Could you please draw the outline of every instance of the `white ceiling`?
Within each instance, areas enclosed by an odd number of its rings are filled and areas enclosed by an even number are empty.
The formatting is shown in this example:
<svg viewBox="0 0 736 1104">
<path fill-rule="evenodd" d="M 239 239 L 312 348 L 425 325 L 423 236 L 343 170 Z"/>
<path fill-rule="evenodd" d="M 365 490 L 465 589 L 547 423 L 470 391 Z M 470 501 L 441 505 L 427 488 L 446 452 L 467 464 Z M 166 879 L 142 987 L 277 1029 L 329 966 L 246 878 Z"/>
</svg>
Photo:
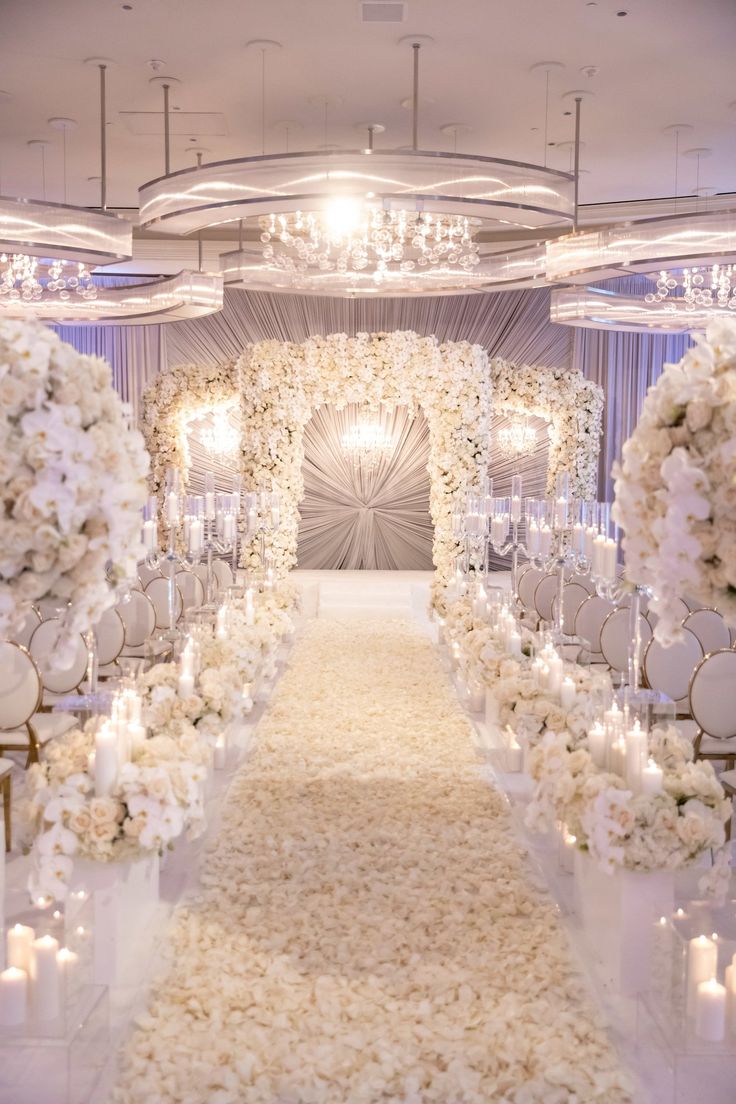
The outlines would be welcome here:
<svg viewBox="0 0 736 1104">
<path fill-rule="evenodd" d="M 458 150 L 532 161 L 544 160 L 545 74 L 529 68 L 542 60 L 560 61 L 564 67 L 551 72 L 548 140 L 568 143 L 573 133 L 572 100 L 562 94 L 577 88 L 595 93 L 583 103 L 582 203 L 671 196 L 674 191 L 674 142 L 662 129 L 673 123 L 690 123 L 680 148 L 710 147 L 714 154 L 702 162 L 700 184 L 720 192 L 736 191 L 736 95 L 732 64 L 736 49 L 735 0 L 633 0 L 408 0 L 409 18 L 405 24 L 361 24 L 357 0 L 129 0 L 0 0 L 0 103 L 0 175 L 3 194 L 41 195 L 40 150 L 26 146 L 29 139 L 47 139 L 47 199 L 62 200 L 62 134 L 48 127 L 49 116 L 72 116 L 80 126 L 68 135 L 68 202 L 95 204 L 99 187 L 87 179 L 99 173 L 98 72 L 82 63 L 89 56 L 112 58 L 108 79 L 109 206 L 136 207 L 138 184 L 163 173 L 162 137 L 161 119 L 121 113 L 161 111 L 161 91 L 150 83 L 149 59 L 163 59 L 163 72 L 182 80 L 171 101 L 182 112 L 206 112 L 200 127 L 172 137 L 172 169 L 194 164 L 190 146 L 206 146 L 205 161 L 261 152 L 261 52 L 244 47 L 251 39 L 278 39 L 284 48 L 266 57 L 265 150 L 283 151 L 286 135 L 274 124 L 294 119 L 302 128 L 290 136 L 290 149 L 313 148 L 325 141 L 323 109 L 309 99 L 326 93 L 342 101 L 328 109 L 327 142 L 349 147 L 365 145 L 354 125 L 367 119 L 387 127 L 375 144 L 394 148 L 411 142 L 411 115 L 399 102 L 411 94 L 411 46 L 397 44 L 400 35 L 422 32 L 436 39 L 421 55 L 421 92 L 432 101 L 421 110 L 420 147 L 452 150 L 452 137 L 440 131 L 444 123 L 464 123 L 472 129 L 458 138 Z M 679 165 L 679 193 L 693 193 L 696 161 L 683 156 Z M 550 167 L 568 169 L 571 154 L 555 144 L 547 149 Z M 596 65 L 593 78 L 580 69 Z"/>
</svg>

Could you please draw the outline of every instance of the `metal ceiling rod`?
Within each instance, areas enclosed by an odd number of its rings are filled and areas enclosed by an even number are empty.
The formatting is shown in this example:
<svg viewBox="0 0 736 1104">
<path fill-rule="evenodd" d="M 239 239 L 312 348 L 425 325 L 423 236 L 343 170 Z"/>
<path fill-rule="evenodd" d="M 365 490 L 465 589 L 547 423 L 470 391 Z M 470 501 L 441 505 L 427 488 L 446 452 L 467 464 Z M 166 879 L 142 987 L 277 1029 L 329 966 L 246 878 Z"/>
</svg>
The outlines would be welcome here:
<svg viewBox="0 0 736 1104">
<path fill-rule="evenodd" d="M 412 44 L 413 56 L 413 89 L 412 108 L 413 112 L 412 135 L 412 150 L 418 151 L 418 112 L 419 90 L 419 52 L 421 47 L 420 43 L 416 42 Z"/>
<path fill-rule="evenodd" d="M 164 118 L 164 146 L 165 168 L 165 176 L 170 175 L 170 129 L 169 106 L 169 84 L 163 82 Z"/>
<path fill-rule="evenodd" d="M 203 249 L 202 230 L 200 230 L 198 234 L 198 271 L 203 272 Z M 196 151 L 197 168 L 200 169 L 202 166 L 202 151 Z"/>
<path fill-rule="evenodd" d="M 100 209 L 104 212 L 107 208 L 107 155 L 106 132 L 106 64 L 99 64 L 100 74 Z"/>
<path fill-rule="evenodd" d="M 372 152 L 374 148 L 374 127 L 372 126 L 367 127 L 368 133 L 368 148 Z"/>
<path fill-rule="evenodd" d="M 582 97 L 576 95 L 575 100 L 575 128 L 574 151 L 574 202 L 573 225 L 573 231 L 577 233 L 578 227 L 579 180 L 580 162 L 580 118 Z"/>
</svg>

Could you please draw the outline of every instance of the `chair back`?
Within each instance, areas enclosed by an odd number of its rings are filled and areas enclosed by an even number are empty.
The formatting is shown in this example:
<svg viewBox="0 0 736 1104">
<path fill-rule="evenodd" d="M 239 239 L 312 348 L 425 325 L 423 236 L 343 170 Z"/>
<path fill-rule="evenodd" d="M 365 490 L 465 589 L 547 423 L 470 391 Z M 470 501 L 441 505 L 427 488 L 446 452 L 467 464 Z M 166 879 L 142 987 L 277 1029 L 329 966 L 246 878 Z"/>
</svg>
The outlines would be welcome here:
<svg viewBox="0 0 736 1104">
<path fill-rule="evenodd" d="M 575 618 L 578 610 L 590 593 L 585 585 L 581 584 L 577 578 L 565 585 L 563 591 L 563 631 L 568 635 L 574 635 L 575 627 Z"/>
<path fill-rule="evenodd" d="M 114 663 L 122 651 L 125 641 L 125 626 L 117 609 L 111 608 L 104 612 L 94 629 L 97 649 L 97 660 L 100 667 Z"/>
<path fill-rule="evenodd" d="M 730 647 L 731 643 L 729 630 L 722 615 L 714 609 L 703 609 L 694 610 L 683 619 L 683 627 L 690 630 L 698 638 L 705 654 Z"/>
<path fill-rule="evenodd" d="M 213 560 L 213 574 L 216 580 L 219 589 L 224 590 L 233 584 L 234 580 L 232 570 L 229 563 L 225 560 L 221 559 Z"/>
<path fill-rule="evenodd" d="M 728 647 L 705 656 L 697 665 L 691 679 L 689 692 L 690 712 L 698 727 L 709 737 L 726 740 L 736 735 L 736 653 Z"/>
<path fill-rule="evenodd" d="M 28 613 L 20 629 L 14 634 L 13 639 L 15 643 L 27 648 L 30 642 L 31 636 L 42 620 L 40 613 L 34 608 L 31 608 Z"/>
<path fill-rule="evenodd" d="M 533 567 L 524 573 L 518 584 L 519 590 L 519 598 L 523 606 L 526 610 L 531 612 L 535 610 L 534 601 L 534 594 L 538 584 L 544 576 L 545 572 Z"/>
<path fill-rule="evenodd" d="M 0 641 L 0 730 L 14 729 L 26 723 L 38 709 L 42 702 L 43 687 L 38 670 L 27 649 L 15 642 L 7 641 Z"/>
<path fill-rule="evenodd" d="M 39 613 L 42 621 L 59 618 L 62 613 L 67 607 L 68 603 L 58 598 L 50 597 L 46 597 L 35 602 L 35 606 Z"/>
<path fill-rule="evenodd" d="M 50 619 L 41 623 L 34 632 L 29 645 L 29 651 L 37 666 L 40 673 L 44 689 L 54 694 L 64 694 L 73 692 L 84 680 L 88 665 L 88 649 L 81 634 L 75 634 L 73 654 L 70 665 L 62 670 L 51 666 L 51 659 L 57 649 L 61 630 L 61 622 L 57 619 Z"/>
<path fill-rule="evenodd" d="M 645 650 L 643 664 L 645 678 L 650 688 L 664 694 L 678 704 L 686 699 L 693 671 L 703 656 L 703 649 L 697 637 L 689 630 L 685 629 L 683 633 L 683 639 L 665 648 L 657 639 L 651 639 Z"/>
<path fill-rule="evenodd" d="M 549 573 L 544 575 L 537 585 L 534 592 L 534 607 L 540 618 L 545 621 L 550 622 L 554 620 L 554 610 L 558 587 L 558 579 L 556 573 Z"/>
<path fill-rule="evenodd" d="M 163 577 L 163 573 L 160 567 L 153 568 L 146 565 L 144 562 L 138 564 L 137 573 L 141 586 L 144 591 L 148 583 L 153 579 Z"/>
<path fill-rule="evenodd" d="M 141 647 L 156 629 L 156 614 L 153 604 L 148 596 L 140 590 L 130 590 L 128 600 L 119 602 L 116 608 L 121 618 L 124 628 L 124 647 Z"/>
<path fill-rule="evenodd" d="M 157 628 L 168 628 L 170 623 L 169 612 L 169 580 L 162 577 L 152 579 L 146 586 L 144 593 L 150 598 L 155 610 L 155 624 Z M 175 582 L 175 606 L 176 622 L 181 617 L 183 605 L 181 592 Z"/>
<path fill-rule="evenodd" d="M 589 595 L 581 604 L 576 613 L 574 626 L 575 634 L 588 642 L 591 653 L 600 655 L 601 651 L 601 632 L 604 621 L 614 607 L 605 599 L 597 595 Z"/>
<path fill-rule="evenodd" d="M 603 657 L 612 670 L 623 673 L 627 673 L 630 638 L 630 610 L 626 608 L 617 608 L 608 614 L 601 629 L 600 640 Z M 643 613 L 639 613 L 639 628 L 641 640 L 641 648 L 640 657 L 651 639 L 653 632 L 650 624 Z"/>
<path fill-rule="evenodd" d="M 194 608 L 203 606 L 205 598 L 205 589 L 199 577 L 192 571 L 180 571 L 176 573 L 176 583 L 182 595 L 183 607 L 185 611 Z"/>
</svg>

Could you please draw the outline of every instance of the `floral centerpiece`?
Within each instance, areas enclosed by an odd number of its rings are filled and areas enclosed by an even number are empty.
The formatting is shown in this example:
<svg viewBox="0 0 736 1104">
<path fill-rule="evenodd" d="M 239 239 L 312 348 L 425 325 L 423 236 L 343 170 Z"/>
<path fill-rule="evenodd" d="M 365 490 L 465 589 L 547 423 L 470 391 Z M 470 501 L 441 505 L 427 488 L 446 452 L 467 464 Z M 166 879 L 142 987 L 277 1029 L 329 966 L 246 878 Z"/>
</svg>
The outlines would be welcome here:
<svg viewBox="0 0 736 1104">
<path fill-rule="evenodd" d="M 736 319 L 712 320 L 704 337 L 700 337 L 678 364 L 668 365 L 645 398 L 637 426 L 623 447 L 622 462 L 615 467 L 615 501 L 612 515 L 623 530 L 628 577 L 654 589 L 651 606 L 659 616 L 654 635 L 665 644 L 677 638 L 679 627 L 679 597 L 691 595 L 707 606 L 717 606 L 731 624 L 736 625 Z"/>
<path fill-rule="evenodd" d="M 128 428 L 123 404 L 112 386 L 110 366 L 100 358 L 82 355 L 46 327 L 35 323 L 4 321 L 0 323 L 0 486 L 2 490 L 2 514 L 0 518 L 0 638 L 14 634 L 34 602 L 51 597 L 66 609 L 55 657 L 62 665 L 77 633 L 87 631 L 115 601 L 115 586 L 134 572 L 140 546 L 140 510 L 145 501 L 148 461 L 140 434 Z"/>
<path fill-rule="evenodd" d="M 611 874 L 618 866 L 634 871 L 676 870 L 692 864 L 708 849 L 719 852 L 713 867 L 701 884 L 704 891 L 720 894 L 729 876 L 729 857 L 725 842 L 725 825 L 731 814 L 731 806 L 710 762 L 693 760 L 692 744 L 672 726 L 656 728 L 649 735 L 649 755 L 662 771 L 662 789 L 658 792 L 633 792 L 620 775 L 597 767 L 584 739 L 571 743 L 566 733 L 547 732 L 529 756 L 530 771 L 536 783 L 535 795 L 527 811 L 527 824 L 536 830 L 549 831 L 558 820 L 564 822 L 579 848 L 588 852 L 600 867 Z"/>
<path fill-rule="evenodd" d="M 575 688 L 575 695 L 571 705 L 563 707 L 559 694 L 554 694 L 535 677 L 531 664 L 527 659 L 515 660 L 507 657 L 500 662 L 497 679 L 493 688 L 499 711 L 499 723 L 509 728 L 531 748 L 549 731 L 564 733 L 567 740 L 574 748 L 583 739 L 602 707 L 612 694 L 612 683 L 608 673 L 569 662 L 563 664 L 563 676 L 571 680 Z"/>
<path fill-rule="evenodd" d="M 211 751 L 191 727 L 152 736 L 132 748 L 129 762 L 122 764 L 109 794 L 97 797 L 90 757 L 95 748 L 96 720 L 89 721 L 83 729 L 74 729 L 46 746 L 44 761 L 29 768 L 30 809 L 36 836 L 33 847 L 34 865 L 30 885 L 34 897 L 65 898 L 75 856 L 102 863 L 134 859 L 147 854 L 160 853 L 185 831 L 193 839 L 204 829 L 203 786 Z"/>
</svg>

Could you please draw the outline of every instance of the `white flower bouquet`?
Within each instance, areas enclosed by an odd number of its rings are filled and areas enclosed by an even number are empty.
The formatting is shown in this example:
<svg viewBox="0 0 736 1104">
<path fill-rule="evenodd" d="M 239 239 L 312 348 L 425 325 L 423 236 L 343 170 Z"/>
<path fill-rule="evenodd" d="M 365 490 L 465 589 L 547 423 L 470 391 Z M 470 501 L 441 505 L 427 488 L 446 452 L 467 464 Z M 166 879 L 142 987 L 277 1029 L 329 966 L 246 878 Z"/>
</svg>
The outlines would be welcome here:
<svg viewBox="0 0 736 1104">
<path fill-rule="evenodd" d="M 4 321 L 0 323 L 0 479 L 3 507 L 0 517 L 0 637 L 10 636 L 23 620 L 33 602 L 52 597 L 66 610 L 55 657 L 63 665 L 76 633 L 87 631 L 115 601 L 115 586 L 133 572 L 140 552 L 140 510 L 145 502 L 148 461 L 140 434 L 128 428 L 122 402 L 112 386 L 110 366 L 102 359 L 78 353 L 46 327 L 35 323 Z"/>
<path fill-rule="evenodd" d="M 210 752 L 193 731 L 154 735 L 132 749 L 130 761 L 122 764 L 110 795 L 96 797 L 93 774 L 89 769 L 90 755 L 94 750 L 96 721 L 91 721 L 82 729 L 75 729 L 49 744 L 44 761 L 29 768 L 30 807 L 35 835 L 30 889 L 35 897 L 65 898 L 75 856 L 98 862 L 126 861 L 149 853 L 160 853 L 185 831 L 193 839 L 204 829 L 203 788 Z"/>
<path fill-rule="evenodd" d="M 628 577 L 653 589 L 652 607 L 659 617 L 654 635 L 665 644 L 677 638 L 679 631 L 679 598 L 690 595 L 708 606 L 716 606 L 731 624 L 736 625 L 736 318 L 711 321 L 706 333 L 678 364 L 668 365 L 645 398 L 638 424 L 623 447 L 622 462 L 615 467 L 615 501 L 612 515 L 623 530 Z"/>
</svg>

